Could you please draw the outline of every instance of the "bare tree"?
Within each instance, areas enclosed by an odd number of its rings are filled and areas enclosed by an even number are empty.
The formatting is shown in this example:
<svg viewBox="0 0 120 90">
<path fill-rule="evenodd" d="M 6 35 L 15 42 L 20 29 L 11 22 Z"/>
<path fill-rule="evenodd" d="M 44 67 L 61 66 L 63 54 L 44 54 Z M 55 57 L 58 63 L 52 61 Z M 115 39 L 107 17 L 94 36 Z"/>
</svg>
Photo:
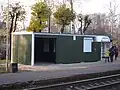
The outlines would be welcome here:
<svg viewBox="0 0 120 90">
<path fill-rule="evenodd" d="M 104 29 L 102 28 L 104 28 L 105 32 L 109 32 L 107 33 L 110 34 L 109 31 L 109 26 L 108 22 L 109 24 L 108 20 L 107 15 L 103 13 L 104 14 L 98 13 L 93 13 L 95 14 L 90 14 L 91 20 L 92 18 L 92 23 L 89 25 L 92 27 L 93 31 L 96 30 L 98 30 L 98 28 Z M 100 30 L 101 29 L 99 29 L 99 30 Z"/>
<path fill-rule="evenodd" d="M 48 0 L 44 1 L 46 2 L 50 10 L 51 10 L 52 12 L 55 7 L 55 1 L 53 0 Z M 52 14 L 53 13 L 49 14 L 48 25 L 48 31 L 50 34 L 51 30 L 51 18 Z"/>
<path fill-rule="evenodd" d="M 16 3 L 11 3 L 9 7 L 9 13 L 8 11 L 7 13 L 8 7 L 6 7 L 3 9 L 3 13 L 4 21 L 7 22 L 7 18 L 9 18 L 9 22 L 10 26 L 8 33 L 9 33 L 9 37 L 10 51 L 10 55 L 8 56 L 11 56 L 11 48 L 12 34 L 11 36 L 12 32 L 15 32 L 16 30 L 18 20 L 19 21 L 21 21 L 25 19 L 26 12 L 25 11 L 25 10 L 21 4 L 20 6 L 20 2 Z M 10 58 L 11 60 L 11 57 Z"/>
<path fill-rule="evenodd" d="M 89 15 L 82 16 L 84 15 L 80 14 L 78 16 L 78 20 L 80 23 L 80 29 L 79 27 L 78 32 L 81 32 L 81 34 L 85 34 L 86 31 L 88 27 L 91 23 L 92 21 L 89 17 Z"/>
<path fill-rule="evenodd" d="M 117 24 L 117 19 L 118 13 L 117 15 L 117 10 L 119 6 L 116 2 L 116 0 L 111 0 L 109 3 L 109 5 L 107 7 L 109 11 L 108 15 L 110 27 L 110 30 L 111 36 L 114 36 L 115 30 L 116 27 L 115 27 Z"/>
</svg>

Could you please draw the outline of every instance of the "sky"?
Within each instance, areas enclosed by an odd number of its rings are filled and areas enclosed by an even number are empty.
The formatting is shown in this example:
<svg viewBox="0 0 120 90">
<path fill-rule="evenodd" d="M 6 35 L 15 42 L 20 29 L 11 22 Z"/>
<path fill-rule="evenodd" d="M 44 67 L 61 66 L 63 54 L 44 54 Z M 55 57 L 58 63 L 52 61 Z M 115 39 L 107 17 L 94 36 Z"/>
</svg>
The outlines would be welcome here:
<svg viewBox="0 0 120 90">
<path fill-rule="evenodd" d="M 83 4 L 82 6 L 81 4 L 82 12 L 82 13 L 86 14 L 87 12 L 87 14 L 94 13 L 108 13 L 108 9 L 110 1 L 116 1 L 117 5 L 120 4 L 120 0 L 88 0 L 84 3 Z M 74 7 L 76 8 L 74 8 L 77 13 L 80 13 L 80 7 L 79 9 L 80 5 L 79 5 L 76 3 L 75 3 Z"/>
<path fill-rule="evenodd" d="M 100 13 L 107 13 L 108 11 L 108 6 L 111 0 L 73 0 L 74 4 L 73 4 L 75 12 L 78 14 L 81 13 L 85 14 Z M 27 20 L 29 20 L 26 22 L 29 22 L 30 12 L 30 7 L 29 6 L 33 5 L 35 2 L 36 1 L 38 0 L 20 0 L 20 3 L 21 2 L 28 7 L 26 7 L 27 13 L 28 17 L 29 16 Z M 4 0 L 0 0 L 0 5 L 4 5 L 8 0 Z M 120 4 L 120 0 L 113 0 L 111 1 L 116 1 L 117 4 Z M 9 0 L 11 2 L 19 1 L 19 0 Z M 119 7 L 118 11 L 120 14 L 120 10 L 119 12 L 120 8 Z M 58 0 L 58 1 L 63 2 L 62 1 L 62 0 Z M 65 0 L 68 1 L 70 0 Z M 57 0 L 55 0 L 56 2 Z"/>
<path fill-rule="evenodd" d="M 107 6 L 111 0 L 77 0 L 73 0 L 74 4 L 74 10 L 78 13 L 80 13 L 81 12 L 81 8 L 82 9 L 82 13 L 103 13 L 108 11 Z M 29 6 L 33 4 L 34 4 L 35 1 L 38 1 L 36 0 L 19 0 L 26 5 L 30 5 Z M 4 6 L 4 3 L 8 1 L 8 0 L 0 0 L 0 5 L 2 5 L 3 4 Z M 56 1 L 60 1 L 58 2 L 62 1 L 60 2 L 65 1 L 70 1 L 68 0 L 54 0 Z M 20 1 L 18 0 L 9 0 L 11 2 L 16 1 Z M 120 0 L 115 0 L 118 4 L 119 2 L 120 4 Z M 113 2 L 114 0 L 112 0 Z"/>
</svg>

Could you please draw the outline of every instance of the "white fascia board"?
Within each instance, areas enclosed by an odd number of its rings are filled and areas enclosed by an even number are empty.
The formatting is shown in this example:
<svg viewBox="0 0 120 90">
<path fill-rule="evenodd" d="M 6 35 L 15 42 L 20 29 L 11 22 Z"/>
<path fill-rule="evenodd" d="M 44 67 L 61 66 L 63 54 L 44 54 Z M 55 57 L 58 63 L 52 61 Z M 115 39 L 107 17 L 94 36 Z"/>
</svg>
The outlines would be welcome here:
<svg viewBox="0 0 120 90">
<path fill-rule="evenodd" d="M 13 35 L 22 35 L 29 34 L 33 34 L 33 32 L 14 32 Z"/>
<path fill-rule="evenodd" d="M 72 34 L 65 34 L 53 33 L 33 33 L 36 35 L 54 35 L 67 36 L 86 36 L 91 37 L 95 37 L 97 35 L 84 35 Z"/>
</svg>

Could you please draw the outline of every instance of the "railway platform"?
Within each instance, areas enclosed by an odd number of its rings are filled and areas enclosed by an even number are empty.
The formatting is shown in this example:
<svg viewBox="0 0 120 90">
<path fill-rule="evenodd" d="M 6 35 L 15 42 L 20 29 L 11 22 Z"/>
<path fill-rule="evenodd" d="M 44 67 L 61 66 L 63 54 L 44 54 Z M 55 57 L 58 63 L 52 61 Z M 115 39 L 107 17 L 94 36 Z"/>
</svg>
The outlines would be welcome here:
<svg viewBox="0 0 120 90">
<path fill-rule="evenodd" d="M 115 61 L 111 63 L 112 62 L 108 63 L 105 63 L 105 61 L 91 62 L 87 63 L 81 62 L 83 63 L 66 64 L 59 64 L 41 63 L 36 65 L 32 67 L 33 66 L 23 65 L 19 65 L 19 69 L 24 70 L 29 70 L 29 71 L 14 73 L 12 73 L 0 74 L 0 85 L 7 84 L 15 83 L 19 82 L 20 83 L 30 81 L 34 81 L 43 80 L 54 79 L 58 78 L 74 76 L 74 75 L 87 74 L 102 72 L 110 71 L 115 70 L 120 70 L 120 59 L 119 59 Z"/>
</svg>

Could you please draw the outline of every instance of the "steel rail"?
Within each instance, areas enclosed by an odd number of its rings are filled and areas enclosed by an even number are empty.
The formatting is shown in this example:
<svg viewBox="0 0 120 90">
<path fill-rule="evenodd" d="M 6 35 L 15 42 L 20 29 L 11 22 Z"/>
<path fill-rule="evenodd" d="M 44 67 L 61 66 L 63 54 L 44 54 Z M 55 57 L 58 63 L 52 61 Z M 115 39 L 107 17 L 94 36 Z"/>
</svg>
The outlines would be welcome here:
<svg viewBox="0 0 120 90">
<path fill-rule="evenodd" d="M 116 74 L 114 75 L 104 76 L 90 79 L 83 80 L 71 82 L 56 84 L 44 86 L 40 86 L 33 88 L 23 89 L 26 90 L 39 90 L 44 89 L 44 90 L 52 88 L 65 87 L 63 86 L 67 87 L 65 86 L 71 86 L 71 84 L 74 88 L 75 84 L 78 84 L 82 85 L 83 83 L 84 87 L 86 87 L 85 90 L 90 90 L 98 88 L 112 85 L 120 83 L 120 79 L 117 79 L 117 81 L 113 79 L 114 81 L 109 83 L 107 82 L 104 83 L 103 81 L 104 84 L 103 85 L 99 84 L 99 81 L 97 80 L 102 80 L 109 79 L 117 77 L 120 77 L 120 74 Z M 87 85 L 89 86 L 88 88 L 85 84 L 84 86 L 84 83 L 88 83 L 94 82 L 97 81 L 98 81 L 98 85 L 92 85 L 92 83 L 90 87 L 89 84 Z M 80 87 L 78 85 L 76 86 Z M 110 80 L 105 80 L 108 81 Z"/>
</svg>

